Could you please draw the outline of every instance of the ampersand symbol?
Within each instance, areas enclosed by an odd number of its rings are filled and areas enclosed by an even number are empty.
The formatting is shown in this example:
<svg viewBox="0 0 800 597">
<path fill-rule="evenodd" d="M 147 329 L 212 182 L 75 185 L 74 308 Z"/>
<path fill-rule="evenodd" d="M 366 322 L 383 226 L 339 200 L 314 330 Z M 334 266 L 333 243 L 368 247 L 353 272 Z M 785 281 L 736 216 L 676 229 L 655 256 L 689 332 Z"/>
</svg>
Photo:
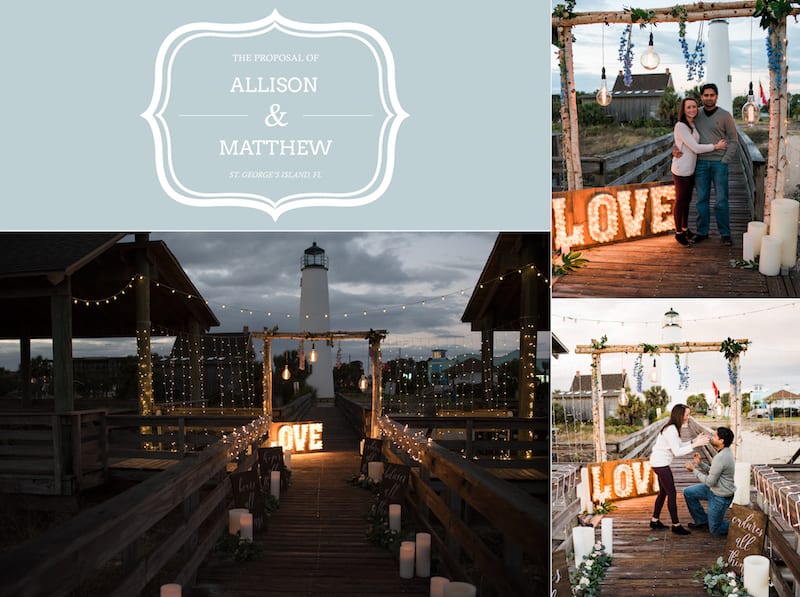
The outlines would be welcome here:
<svg viewBox="0 0 800 597">
<path fill-rule="evenodd" d="M 284 111 L 279 112 L 280 108 L 280 104 L 272 104 L 270 107 L 270 112 L 265 118 L 265 125 L 269 127 L 279 126 L 284 128 L 288 123 L 283 123 L 283 119 L 287 113 Z"/>
</svg>

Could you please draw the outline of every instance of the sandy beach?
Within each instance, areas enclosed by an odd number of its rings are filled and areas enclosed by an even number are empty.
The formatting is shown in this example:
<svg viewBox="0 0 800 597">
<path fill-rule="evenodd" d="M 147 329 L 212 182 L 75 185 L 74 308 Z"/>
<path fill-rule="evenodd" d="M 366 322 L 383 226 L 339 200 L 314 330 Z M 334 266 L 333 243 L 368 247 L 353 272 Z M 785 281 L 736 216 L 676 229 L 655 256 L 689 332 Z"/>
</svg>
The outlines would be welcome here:
<svg viewBox="0 0 800 597">
<path fill-rule="evenodd" d="M 741 454 L 737 455 L 737 460 L 754 464 L 786 464 L 800 446 L 800 439 L 796 436 L 783 437 L 777 436 L 772 438 L 768 435 L 746 430 L 742 430 Z"/>
</svg>

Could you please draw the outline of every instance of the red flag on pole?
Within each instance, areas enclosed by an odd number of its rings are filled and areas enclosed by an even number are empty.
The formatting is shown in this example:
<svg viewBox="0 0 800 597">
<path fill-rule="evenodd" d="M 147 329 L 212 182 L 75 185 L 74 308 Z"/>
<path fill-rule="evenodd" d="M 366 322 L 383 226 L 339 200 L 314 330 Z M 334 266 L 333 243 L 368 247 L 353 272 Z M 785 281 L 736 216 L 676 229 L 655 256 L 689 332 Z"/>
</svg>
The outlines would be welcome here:
<svg viewBox="0 0 800 597">
<path fill-rule="evenodd" d="M 718 402 L 719 400 L 719 390 L 714 381 L 712 381 L 712 385 L 715 395 L 715 402 Z"/>
<path fill-rule="evenodd" d="M 759 82 L 759 88 L 760 98 L 761 104 L 767 106 L 768 102 L 764 93 L 763 86 L 762 87 L 760 80 Z"/>
</svg>

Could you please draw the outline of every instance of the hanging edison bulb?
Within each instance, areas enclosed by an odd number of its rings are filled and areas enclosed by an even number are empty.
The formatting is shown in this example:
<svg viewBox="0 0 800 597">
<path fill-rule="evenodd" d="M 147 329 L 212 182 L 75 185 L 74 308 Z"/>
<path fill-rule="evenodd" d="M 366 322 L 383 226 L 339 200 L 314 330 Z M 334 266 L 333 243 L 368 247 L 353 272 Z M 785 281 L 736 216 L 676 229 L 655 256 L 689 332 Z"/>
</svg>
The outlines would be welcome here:
<svg viewBox="0 0 800 597">
<path fill-rule="evenodd" d="M 283 371 L 282 372 L 281 376 L 283 380 L 289 380 L 291 376 L 291 375 L 288 364 L 286 364 Z"/>
<path fill-rule="evenodd" d="M 359 389 L 363 392 L 367 390 L 368 384 L 368 380 L 366 376 L 362 373 L 362 374 L 359 380 L 358 385 Z"/>
<path fill-rule="evenodd" d="M 742 119 L 750 126 L 759 121 L 760 117 L 760 109 L 754 96 L 752 81 L 751 83 L 750 81 L 748 94 L 746 103 L 742 106 Z"/>
<path fill-rule="evenodd" d="M 599 90 L 596 95 L 596 100 L 599 105 L 603 106 L 607 106 L 612 102 L 612 98 L 607 86 L 606 75 L 605 67 L 602 67 L 601 82 L 601 86 Z"/>
<path fill-rule="evenodd" d="M 650 373 L 649 379 L 651 383 L 658 383 L 659 379 L 658 372 L 657 361 L 655 357 L 653 360 L 653 365 L 651 370 Z"/>
<path fill-rule="evenodd" d="M 648 70 L 653 70 L 659 66 L 660 62 L 660 56 L 655 52 L 652 32 L 650 32 L 648 47 L 646 51 L 641 56 L 640 60 L 643 67 Z"/>
<path fill-rule="evenodd" d="M 628 403 L 628 398 L 627 393 L 624 388 L 622 388 L 618 399 L 618 405 L 623 407 L 627 405 Z"/>
<path fill-rule="evenodd" d="M 312 343 L 312 348 L 309 354 L 309 362 L 313 363 L 316 362 L 317 358 L 317 353 L 315 349 L 315 345 L 316 344 Z"/>
</svg>

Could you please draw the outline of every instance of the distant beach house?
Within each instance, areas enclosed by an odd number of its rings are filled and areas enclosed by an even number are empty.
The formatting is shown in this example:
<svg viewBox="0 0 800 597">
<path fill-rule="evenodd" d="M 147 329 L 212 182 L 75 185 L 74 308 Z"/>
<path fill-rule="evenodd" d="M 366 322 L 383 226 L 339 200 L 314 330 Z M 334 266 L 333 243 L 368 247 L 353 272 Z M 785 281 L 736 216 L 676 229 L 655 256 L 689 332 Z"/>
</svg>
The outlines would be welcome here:
<svg viewBox="0 0 800 597">
<path fill-rule="evenodd" d="M 630 122 L 640 118 L 657 118 L 657 111 L 660 100 L 669 88 L 674 88 L 672 77 L 668 68 L 662 73 L 633 74 L 630 86 L 625 86 L 623 72 L 619 71 L 611 91 L 612 101 L 605 109 L 606 114 L 611 117 L 617 122 Z"/>
<path fill-rule="evenodd" d="M 582 374 L 578 370 L 573 379 L 570 389 L 566 392 L 554 393 L 552 402 L 562 404 L 567 420 L 586 421 L 592 421 L 592 399 L 591 374 Z M 621 373 L 605 374 L 601 376 L 604 418 L 616 417 L 620 396 L 631 388 L 626 370 L 622 369 Z"/>
<path fill-rule="evenodd" d="M 779 390 L 767 396 L 763 399 L 768 405 L 770 411 L 777 416 L 787 416 L 800 414 L 800 395 L 786 390 Z"/>
</svg>

